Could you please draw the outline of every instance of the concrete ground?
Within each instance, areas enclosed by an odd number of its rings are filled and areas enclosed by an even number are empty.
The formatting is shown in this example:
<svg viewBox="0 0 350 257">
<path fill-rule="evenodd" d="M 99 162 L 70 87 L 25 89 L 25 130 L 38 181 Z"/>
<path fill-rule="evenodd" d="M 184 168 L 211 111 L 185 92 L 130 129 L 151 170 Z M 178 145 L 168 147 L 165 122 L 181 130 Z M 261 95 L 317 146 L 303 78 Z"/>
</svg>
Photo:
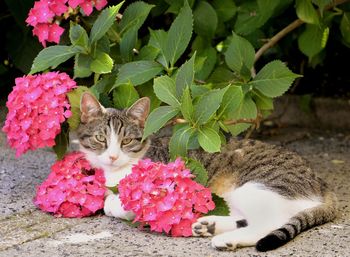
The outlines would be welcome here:
<svg viewBox="0 0 350 257">
<path fill-rule="evenodd" d="M 80 219 L 71 219 L 55 218 L 36 209 L 32 202 L 36 187 L 45 179 L 49 172 L 49 168 L 55 160 L 55 155 L 47 149 L 30 152 L 17 159 L 12 151 L 4 144 L 4 135 L 0 134 L 0 257 L 31 256 L 35 257 L 46 256 L 54 257 L 69 256 L 175 256 L 183 257 L 192 256 L 196 257 L 253 256 L 296 256 L 305 257 L 310 256 L 317 257 L 321 256 L 338 257 L 350 256 L 350 133 L 340 134 L 324 132 L 313 132 L 297 129 L 275 130 L 272 136 L 264 136 L 263 140 L 278 144 L 283 144 L 286 148 L 296 151 L 309 161 L 312 168 L 334 188 L 340 199 L 341 215 L 333 222 L 312 229 L 299 235 L 295 240 L 276 250 L 266 253 L 259 253 L 252 247 L 240 249 L 234 252 L 220 252 L 210 248 L 210 238 L 173 238 L 162 235 L 147 233 L 131 227 L 119 220 L 104 216 L 97 216 Z"/>
</svg>

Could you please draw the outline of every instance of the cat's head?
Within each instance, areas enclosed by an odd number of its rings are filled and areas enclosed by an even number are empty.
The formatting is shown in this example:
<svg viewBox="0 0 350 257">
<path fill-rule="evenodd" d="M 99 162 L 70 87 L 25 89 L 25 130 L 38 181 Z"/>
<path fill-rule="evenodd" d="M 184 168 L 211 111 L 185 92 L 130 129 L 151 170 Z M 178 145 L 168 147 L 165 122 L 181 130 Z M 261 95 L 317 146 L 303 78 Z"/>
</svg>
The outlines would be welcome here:
<svg viewBox="0 0 350 257">
<path fill-rule="evenodd" d="M 106 167 L 112 169 L 119 169 L 126 165 L 134 163 L 138 160 L 143 157 L 149 146 L 148 140 L 141 141 L 143 134 L 143 130 L 146 119 L 149 113 L 150 105 L 150 100 L 146 97 L 140 99 L 133 104 L 130 108 L 123 110 L 119 110 L 111 108 L 105 108 L 97 101 L 95 97 L 88 93 L 82 95 L 80 107 L 81 113 L 80 124 L 77 130 L 77 134 L 79 141 L 81 151 L 85 153 L 87 158 L 93 166 L 100 167 Z"/>
</svg>

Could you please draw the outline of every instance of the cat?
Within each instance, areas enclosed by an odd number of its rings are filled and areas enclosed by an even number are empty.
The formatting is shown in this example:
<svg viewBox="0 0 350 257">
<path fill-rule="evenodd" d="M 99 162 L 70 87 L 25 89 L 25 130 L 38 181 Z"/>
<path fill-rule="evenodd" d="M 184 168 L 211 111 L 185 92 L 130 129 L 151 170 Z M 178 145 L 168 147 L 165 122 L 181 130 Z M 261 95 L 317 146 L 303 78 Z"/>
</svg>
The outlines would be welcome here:
<svg viewBox="0 0 350 257">
<path fill-rule="evenodd" d="M 336 217 L 338 209 L 336 195 L 327 187 L 326 183 L 316 176 L 306 164 L 304 160 L 296 154 L 285 150 L 280 147 L 253 140 L 240 140 L 233 138 L 222 148 L 220 153 L 212 154 L 197 150 L 189 150 L 189 156 L 202 162 L 209 174 L 208 185 L 212 191 L 226 200 L 230 210 L 230 216 L 205 216 L 198 219 L 192 226 L 193 236 L 212 237 L 212 246 L 219 250 L 233 250 L 238 247 L 255 246 L 258 251 L 268 251 L 283 245 L 308 228 L 331 221 Z M 107 187 L 116 186 L 121 179 L 131 172 L 132 167 L 139 159 L 147 157 L 155 161 L 169 162 L 169 154 L 167 149 L 168 139 L 164 138 L 147 139 L 142 141 L 143 130 L 150 108 L 150 100 L 142 97 L 126 110 L 118 110 L 111 108 L 104 108 L 90 93 L 83 93 L 81 101 L 81 122 L 78 128 L 77 133 L 81 149 L 93 166 L 103 168 L 105 173 Z M 130 220 L 135 216 L 131 213 L 123 210 L 121 203 L 117 194 L 109 191 L 106 196 L 104 210 L 107 215 Z"/>
</svg>

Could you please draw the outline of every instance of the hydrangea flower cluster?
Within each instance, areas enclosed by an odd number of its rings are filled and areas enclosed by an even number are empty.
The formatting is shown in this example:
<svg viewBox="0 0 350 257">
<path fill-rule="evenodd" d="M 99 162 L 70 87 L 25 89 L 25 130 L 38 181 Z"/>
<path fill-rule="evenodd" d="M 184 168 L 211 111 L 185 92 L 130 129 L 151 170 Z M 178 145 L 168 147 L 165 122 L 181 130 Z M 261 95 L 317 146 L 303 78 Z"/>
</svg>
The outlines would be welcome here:
<svg viewBox="0 0 350 257">
<path fill-rule="evenodd" d="M 89 163 L 84 157 L 84 154 L 80 152 L 74 152 L 69 154 L 68 154 L 61 160 L 56 162 L 51 168 L 51 172 L 48 177 L 37 189 L 36 197 L 34 199 L 34 204 L 43 211 L 52 213 L 59 217 L 68 217 L 68 218 L 89 216 L 93 214 L 104 207 L 104 196 L 106 189 L 104 185 L 105 181 L 102 169 L 93 169 Z"/>
<path fill-rule="evenodd" d="M 69 77 L 66 73 L 52 72 L 44 74 L 32 75 L 16 78 L 13 90 L 9 95 L 6 105 L 9 111 L 6 118 L 5 125 L 2 130 L 7 134 L 7 139 L 10 146 L 16 149 L 16 155 L 17 157 L 29 150 L 33 150 L 47 146 L 51 147 L 55 145 L 55 136 L 61 132 L 61 123 L 71 116 L 70 105 L 66 96 L 67 92 L 76 87 L 76 82 Z"/>
<path fill-rule="evenodd" d="M 50 42 L 59 43 L 61 35 L 62 35 L 65 29 L 59 26 L 61 20 L 70 16 L 70 14 L 76 12 L 75 10 L 80 7 L 84 14 L 88 16 L 92 13 L 94 7 L 99 11 L 107 5 L 107 0 L 39 0 L 34 3 L 34 7 L 30 9 L 26 22 L 30 26 L 34 27 L 33 34 L 38 37 L 43 46 L 46 47 L 46 42 Z"/>
<path fill-rule="evenodd" d="M 149 225 L 152 231 L 160 232 L 164 232 L 173 236 L 192 236 L 191 226 L 201 214 L 214 209 L 215 205 L 212 199 L 210 190 L 202 185 L 192 180 L 193 176 L 185 166 L 184 162 L 180 159 L 168 164 L 159 163 L 155 163 L 148 159 L 139 161 L 133 168 L 132 173 L 120 181 L 118 188 L 120 199 L 125 210 L 134 212 L 136 215 L 134 222 L 139 222 L 143 225 Z"/>
</svg>

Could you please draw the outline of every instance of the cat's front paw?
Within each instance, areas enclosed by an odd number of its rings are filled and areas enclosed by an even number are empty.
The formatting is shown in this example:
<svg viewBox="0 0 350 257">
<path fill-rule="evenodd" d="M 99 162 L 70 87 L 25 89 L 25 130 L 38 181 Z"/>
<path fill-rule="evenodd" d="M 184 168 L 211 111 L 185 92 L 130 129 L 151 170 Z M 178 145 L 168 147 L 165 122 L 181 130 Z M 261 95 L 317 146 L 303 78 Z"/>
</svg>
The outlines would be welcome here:
<svg viewBox="0 0 350 257">
<path fill-rule="evenodd" d="M 135 217 L 134 213 L 127 211 L 124 210 L 121 202 L 118 195 L 114 194 L 110 194 L 105 198 L 104 207 L 104 211 L 107 216 L 110 216 L 119 218 L 127 220 L 131 220 Z"/>
<path fill-rule="evenodd" d="M 204 217 L 199 219 L 194 223 L 192 225 L 192 235 L 195 236 L 201 236 L 206 237 L 213 236 L 215 233 L 215 221 L 212 220 L 207 218 L 208 217 Z"/>
</svg>

